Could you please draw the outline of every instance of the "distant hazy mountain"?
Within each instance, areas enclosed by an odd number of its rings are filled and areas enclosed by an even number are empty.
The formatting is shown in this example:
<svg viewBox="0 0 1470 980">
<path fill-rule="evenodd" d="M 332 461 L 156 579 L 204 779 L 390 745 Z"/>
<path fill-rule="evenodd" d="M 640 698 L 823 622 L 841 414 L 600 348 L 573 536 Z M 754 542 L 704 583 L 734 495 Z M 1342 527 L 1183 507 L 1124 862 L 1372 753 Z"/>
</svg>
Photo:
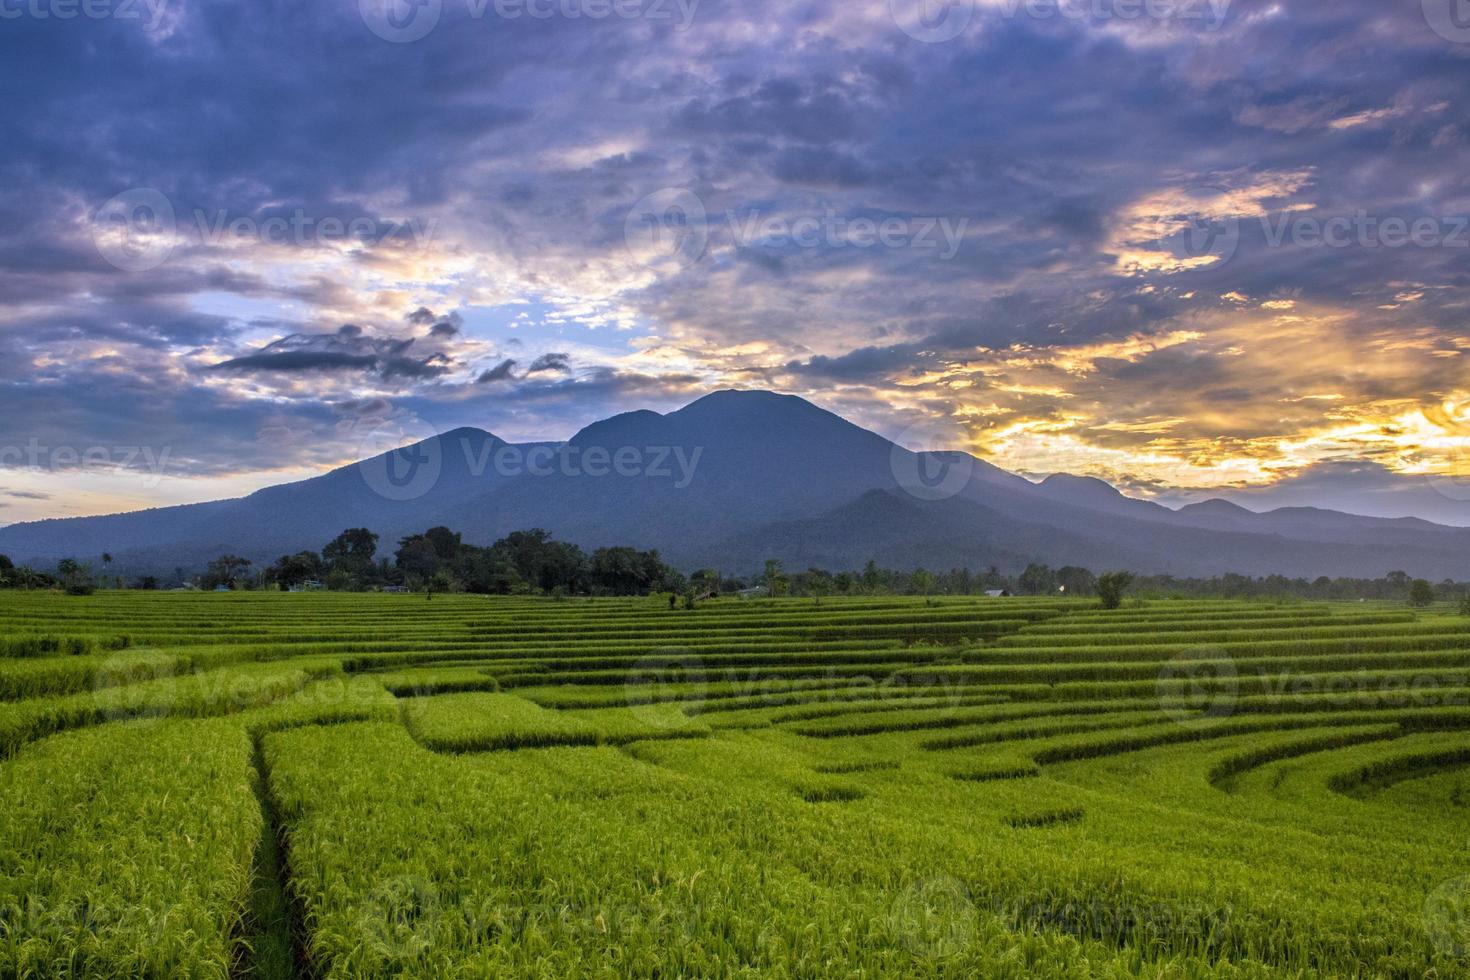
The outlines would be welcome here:
<svg viewBox="0 0 1470 980">
<path fill-rule="evenodd" d="M 363 525 L 380 533 L 388 553 L 399 536 L 440 524 L 459 530 L 473 543 L 486 543 L 517 528 L 542 527 L 588 548 L 617 543 L 659 549 L 676 565 L 744 572 L 773 557 L 792 567 L 856 568 L 870 559 L 891 567 L 1020 567 L 1031 561 L 1190 575 L 1221 573 L 1378 576 L 1395 569 L 1430 578 L 1470 577 L 1470 531 L 1416 520 L 1367 518 L 1310 508 L 1287 508 L 1260 515 L 1217 499 L 1176 510 L 1126 497 L 1103 481 L 1056 474 L 1038 485 L 960 452 L 915 454 L 799 398 L 760 391 L 721 391 L 666 415 L 642 410 L 593 423 L 564 443 L 509 444 L 479 429 L 462 429 L 298 483 L 271 487 L 239 499 L 100 517 L 41 521 L 0 528 L 0 550 L 18 560 L 48 563 L 66 555 L 87 559 L 108 551 L 130 572 L 197 566 L 226 550 L 266 562 L 286 552 L 319 548 L 344 528 Z"/>
</svg>

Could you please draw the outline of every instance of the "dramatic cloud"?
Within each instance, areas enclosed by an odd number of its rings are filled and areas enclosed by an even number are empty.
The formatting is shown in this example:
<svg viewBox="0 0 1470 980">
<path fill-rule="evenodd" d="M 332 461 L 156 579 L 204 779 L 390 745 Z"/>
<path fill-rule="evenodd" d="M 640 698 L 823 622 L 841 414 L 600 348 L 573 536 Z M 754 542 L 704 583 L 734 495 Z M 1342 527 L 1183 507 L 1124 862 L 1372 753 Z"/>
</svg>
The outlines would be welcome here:
<svg viewBox="0 0 1470 980">
<path fill-rule="evenodd" d="M 570 370 L 569 355 L 561 352 L 551 352 L 535 359 L 527 369 L 527 375 L 546 371 L 561 372 L 566 372 Z"/>
<path fill-rule="evenodd" d="M 477 382 L 482 384 L 513 379 L 512 373 L 517 363 L 514 359 L 508 358 L 481 373 L 477 378 Z"/>
<path fill-rule="evenodd" d="M 1068 17 L 1045 5 L 980 2 L 963 32 L 935 40 L 898 0 L 668 4 L 666 17 L 499 17 L 496 6 L 423 5 L 411 39 L 365 17 L 356 0 L 291 5 L 191 0 L 126 17 L 13 17 L 0 32 L 0 68 L 26 96 L 8 104 L 0 169 L 0 373 L 7 447 L 105 447 L 117 462 L 83 473 L 0 457 L 5 485 L 56 498 L 7 497 L 6 519 L 157 504 L 234 493 L 353 458 L 365 429 L 389 419 L 409 433 L 475 423 L 509 437 L 565 437 L 590 420 L 631 408 L 669 409 L 714 386 L 768 386 L 804 395 L 893 436 L 920 424 L 1024 474 L 1084 472 L 1172 502 L 1224 491 L 1257 507 L 1278 500 L 1392 508 L 1470 522 L 1456 479 L 1470 473 L 1470 102 L 1470 45 L 1435 32 L 1419 0 L 1252 0 L 1168 7 L 1200 16 L 1121 16 L 1107 3 Z"/>
<path fill-rule="evenodd" d="M 449 373 L 454 364 L 444 351 L 419 352 L 414 350 L 415 338 L 398 339 L 368 337 L 360 326 L 347 324 L 333 334 L 317 335 L 292 334 L 268 344 L 253 353 L 224 361 L 209 367 L 213 371 L 308 372 L 317 371 L 360 371 L 373 372 L 383 379 L 430 379 Z M 430 333 L 431 338 L 453 337 L 455 332 L 440 333 L 436 327 Z"/>
</svg>

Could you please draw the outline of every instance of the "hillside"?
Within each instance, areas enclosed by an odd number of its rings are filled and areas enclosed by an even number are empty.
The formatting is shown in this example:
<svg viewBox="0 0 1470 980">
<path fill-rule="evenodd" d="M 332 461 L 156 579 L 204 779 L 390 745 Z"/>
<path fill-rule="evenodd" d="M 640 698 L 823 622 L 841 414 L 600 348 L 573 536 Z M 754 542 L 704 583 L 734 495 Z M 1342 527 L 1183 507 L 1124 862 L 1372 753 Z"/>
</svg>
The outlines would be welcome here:
<svg viewBox="0 0 1470 980">
<path fill-rule="evenodd" d="M 675 564 L 746 570 L 773 556 L 795 567 L 856 568 L 871 558 L 894 567 L 1019 567 L 1031 561 L 1189 575 L 1225 573 L 1377 577 L 1396 568 L 1426 578 L 1467 577 L 1470 531 L 1420 521 L 1367 518 L 1306 507 L 1258 514 L 1219 500 L 1173 510 L 1127 497 L 1102 481 L 1056 474 L 1038 485 L 963 453 L 917 455 L 800 398 L 759 391 L 721 391 L 665 415 L 642 410 L 590 424 L 565 443 L 510 444 L 481 429 L 464 428 L 300 482 L 267 488 L 243 498 L 109 516 L 32 522 L 0 529 L 0 552 L 39 563 L 111 552 L 128 572 L 198 565 L 227 550 L 261 561 L 322 544 L 347 526 L 368 526 L 390 543 L 405 534 L 443 523 L 482 545 L 516 528 L 541 527 L 587 548 L 617 543 L 659 549 Z"/>
</svg>

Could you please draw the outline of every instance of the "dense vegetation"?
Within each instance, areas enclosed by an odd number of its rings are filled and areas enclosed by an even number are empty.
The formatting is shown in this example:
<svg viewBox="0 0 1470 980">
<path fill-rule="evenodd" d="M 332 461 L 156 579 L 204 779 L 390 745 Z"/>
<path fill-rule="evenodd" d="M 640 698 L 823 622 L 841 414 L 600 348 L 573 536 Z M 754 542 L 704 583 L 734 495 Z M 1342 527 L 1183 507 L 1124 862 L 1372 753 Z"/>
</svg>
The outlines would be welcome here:
<svg viewBox="0 0 1470 980">
<path fill-rule="evenodd" d="M 379 536 L 365 528 L 347 529 L 317 552 L 304 551 L 282 557 L 258 570 L 249 559 L 231 554 L 219 555 L 199 575 L 179 567 L 170 583 L 149 575 L 130 584 L 143 591 L 169 587 L 352 591 L 396 590 L 496 594 L 589 595 L 608 596 L 683 593 L 688 601 L 723 593 L 758 590 L 773 596 L 978 595 L 988 593 L 1029 596 L 1099 596 L 1111 606 L 1131 584 L 1138 595 L 1157 597 L 1268 598 L 1394 600 L 1425 606 L 1437 601 L 1470 602 L 1470 584 L 1447 580 L 1435 585 L 1397 570 L 1377 579 L 1254 577 L 1231 574 L 1204 580 L 1114 571 L 1096 575 L 1089 568 L 1032 563 L 1011 575 L 992 565 L 979 573 L 963 567 L 943 572 L 887 569 L 870 560 L 860 571 L 809 569 L 789 572 L 780 561 L 767 561 L 761 570 L 733 575 L 706 567 L 687 576 L 663 561 L 658 551 L 643 551 L 624 546 L 599 548 L 590 554 L 539 529 L 514 532 L 485 548 L 464 542 L 461 534 L 443 526 L 401 538 L 391 557 L 379 552 Z M 122 578 L 107 575 L 113 557 L 99 555 L 101 571 L 72 557 L 60 562 L 54 574 L 17 566 L 0 554 L 0 588 L 57 588 L 84 595 L 101 584 L 123 588 Z"/>
<path fill-rule="evenodd" d="M 0 976 L 724 976 L 1452 977 L 1469 974 L 1470 621 L 1441 606 L 1125 600 L 1117 610 L 1067 598 L 719 598 L 672 610 L 662 599 L 381 595 L 6 592 L 0 607 Z"/>
</svg>

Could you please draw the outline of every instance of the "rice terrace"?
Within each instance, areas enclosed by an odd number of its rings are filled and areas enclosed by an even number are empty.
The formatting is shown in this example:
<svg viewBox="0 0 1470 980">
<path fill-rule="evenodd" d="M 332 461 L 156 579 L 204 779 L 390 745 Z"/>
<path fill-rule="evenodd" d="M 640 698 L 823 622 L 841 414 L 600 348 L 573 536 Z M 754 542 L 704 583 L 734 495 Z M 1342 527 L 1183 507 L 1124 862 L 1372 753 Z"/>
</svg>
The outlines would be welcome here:
<svg viewBox="0 0 1470 980">
<path fill-rule="evenodd" d="M 959 597 L 723 598 L 685 610 L 652 598 L 568 599 L 440 595 L 100 592 L 88 597 L 13 591 L 0 594 L 0 974 L 7 976 L 462 977 L 466 976 L 1449 977 L 1470 975 L 1470 622 L 1445 610 L 1384 604 L 1133 599 L 1114 611 L 1080 599 Z"/>
</svg>

